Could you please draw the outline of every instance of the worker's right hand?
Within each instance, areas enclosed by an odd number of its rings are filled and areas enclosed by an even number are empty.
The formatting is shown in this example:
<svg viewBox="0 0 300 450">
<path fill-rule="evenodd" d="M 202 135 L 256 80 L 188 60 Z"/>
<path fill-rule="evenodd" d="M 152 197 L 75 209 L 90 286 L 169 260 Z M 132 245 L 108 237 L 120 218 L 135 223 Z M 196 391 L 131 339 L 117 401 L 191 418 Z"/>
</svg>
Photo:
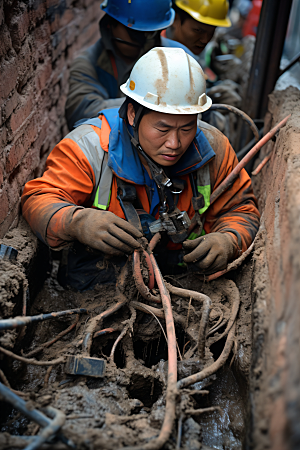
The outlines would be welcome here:
<svg viewBox="0 0 300 450">
<path fill-rule="evenodd" d="M 132 253 L 137 248 L 141 247 L 140 243 L 135 240 L 143 235 L 132 225 L 109 211 L 104 211 L 88 208 L 76 209 L 66 228 L 67 233 L 73 238 L 75 238 L 82 243 L 87 245 L 92 248 L 99 250 L 108 255 L 113 256 L 119 256 Z"/>
</svg>

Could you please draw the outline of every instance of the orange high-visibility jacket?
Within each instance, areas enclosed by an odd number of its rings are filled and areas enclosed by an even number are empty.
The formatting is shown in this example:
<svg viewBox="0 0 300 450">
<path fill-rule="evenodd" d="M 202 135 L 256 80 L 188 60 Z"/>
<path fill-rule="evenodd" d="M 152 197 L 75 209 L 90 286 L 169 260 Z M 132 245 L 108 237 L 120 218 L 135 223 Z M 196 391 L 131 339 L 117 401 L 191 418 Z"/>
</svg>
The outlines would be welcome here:
<svg viewBox="0 0 300 450">
<path fill-rule="evenodd" d="M 88 124 L 80 125 L 57 144 L 48 157 L 45 171 L 42 177 L 29 181 L 25 186 L 22 198 L 23 215 L 39 238 L 53 249 L 60 249 L 69 243 L 58 236 L 68 235 L 64 231 L 67 210 L 76 205 L 82 207 L 94 207 L 110 211 L 122 218 L 125 218 L 117 197 L 117 176 L 135 185 L 138 197 L 145 211 L 152 214 L 158 218 L 158 207 L 154 205 L 143 175 L 143 169 L 136 151 L 131 144 L 123 120 L 118 117 L 118 110 L 111 109 L 101 113 L 99 118 L 90 120 Z M 241 250 L 245 251 L 252 242 L 259 227 L 259 215 L 249 176 L 244 169 L 231 187 L 226 191 L 210 206 L 209 199 L 210 195 L 226 177 L 238 163 L 236 156 L 227 138 L 214 127 L 202 122 L 193 142 L 182 158 L 172 168 L 174 176 L 184 179 L 187 185 L 179 196 L 177 206 L 182 211 L 186 211 L 191 219 L 195 215 L 191 202 L 193 195 L 189 174 L 193 173 L 197 182 L 198 192 L 204 195 L 205 205 L 200 212 L 205 219 L 204 226 L 205 233 L 218 232 L 228 232 L 233 233 Z"/>
</svg>

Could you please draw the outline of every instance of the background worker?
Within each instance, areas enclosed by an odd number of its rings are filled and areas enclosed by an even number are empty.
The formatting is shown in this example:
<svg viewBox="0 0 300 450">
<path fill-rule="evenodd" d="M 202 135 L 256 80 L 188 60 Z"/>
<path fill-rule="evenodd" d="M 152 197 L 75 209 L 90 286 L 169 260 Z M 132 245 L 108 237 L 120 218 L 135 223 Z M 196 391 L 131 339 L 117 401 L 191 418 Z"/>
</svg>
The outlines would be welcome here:
<svg viewBox="0 0 300 450">
<path fill-rule="evenodd" d="M 68 125 L 70 131 L 78 120 L 95 116 L 100 110 L 120 106 L 124 100 L 123 95 L 119 88 L 128 78 L 131 70 L 136 61 L 151 48 L 162 45 L 174 44 L 166 38 L 160 38 L 159 31 L 171 25 L 174 19 L 175 13 L 171 6 L 170 0 L 134 0 L 130 2 L 122 0 L 106 0 L 101 4 L 101 8 L 106 14 L 100 21 L 100 28 L 101 38 L 74 60 L 71 66 L 69 82 L 69 90 L 66 103 L 65 112 Z"/>
<path fill-rule="evenodd" d="M 211 107 L 211 100 L 205 95 L 206 85 L 204 75 L 200 65 L 180 48 L 153 48 L 135 64 L 128 81 L 120 88 L 127 98 L 120 109 L 103 110 L 97 118 L 88 120 L 70 133 L 54 148 L 48 158 L 44 175 L 27 183 L 22 196 L 23 215 L 39 238 L 54 250 L 66 249 L 61 261 L 59 280 L 63 286 L 83 290 L 91 288 L 98 283 L 113 281 L 114 265 L 124 263 L 126 256 L 140 247 L 139 238 L 143 235 L 132 222 L 139 224 L 139 216 L 132 211 L 142 210 L 141 218 L 151 228 L 157 219 L 161 225 L 171 221 L 176 229 L 164 233 L 166 241 L 159 263 L 164 272 L 184 263 L 203 273 L 213 273 L 224 268 L 251 244 L 259 227 L 259 215 L 249 177 L 243 168 L 233 185 L 210 206 L 210 194 L 221 183 L 237 164 L 237 158 L 226 137 L 216 129 L 202 122 L 201 129 L 197 128 L 197 115 Z M 125 199 L 122 194 L 130 189 L 130 199 Z M 131 203 L 129 215 L 125 206 L 125 201 Z M 131 216 L 132 223 L 123 220 Z"/>
<path fill-rule="evenodd" d="M 194 55 L 200 55 L 208 43 L 212 39 L 217 26 L 226 27 L 231 27 L 231 22 L 228 16 L 228 11 L 229 5 L 227 0 L 173 0 L 173 8 L 175 11 L 175 18 L 173 23 L 164 33 L 167 38 L 180 42 L 188 48 Z"/>
<path fill-rule="evenodd" d="M 173 0 L 173 8 L 175 11 L 175 18 L 173 24 L 168 28 L 162 32 L 162 35 L 187 47 L 205 70 L 205 63 L 204 50 L 206 46 L 211 40 L 217 27 L 231 27 L 231 22 L 228 15 L 229 5 L 228 0 Z M 211 87 L 207 92 L 212 99 L 213 103 L 224 103 L 239 107 L 242 100 L 238 92 L 239 86 L 230 80 L 226 80 Z M 204 120 L 209 120 L 207 115 Z M 215 126 L 216 119 L 212 122 Z M 213 114 L 219 116 L 220 113 Z"/>
</svg>

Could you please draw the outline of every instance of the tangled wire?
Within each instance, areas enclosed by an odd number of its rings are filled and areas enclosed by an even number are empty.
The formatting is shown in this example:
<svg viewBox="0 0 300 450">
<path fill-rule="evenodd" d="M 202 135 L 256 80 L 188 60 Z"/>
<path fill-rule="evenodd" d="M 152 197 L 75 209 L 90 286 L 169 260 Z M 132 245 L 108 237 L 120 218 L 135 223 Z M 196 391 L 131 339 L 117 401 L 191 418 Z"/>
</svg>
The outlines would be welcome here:
<svg viewBox="0 0 300 450">
<path fill-rule="evenodd" d="M 120 333 L 113 345 L 108 361 L 113 364 L 116 347 L 127 334 L 133 335 L 133 326 L 136 319 L 136 310 L 152 315 L 158 322 L 166 338 L 168 350 L 168 369 L 165 413 L 163 423 L 158 437 L 141 446 L 126 448 L 129 449 L 154 450 L 162 448 L 170 437 L 177 414 L 178 418 L 178 433 L 177 448 L 180 448 L 181 430 L 183 420 L 185 416 L 198 414 L 218 408 L 214 407 L 198 410 L 189 408 L 187 399 L 196 391 L 187 388 L 195 383 L 201 381 L 215 373 L 224 365 L 230 354 L 235 338 L 235 324 L 240 302 L 238 289 L 231 280 L 223 280 L 221 288 L 222 292 L 231 305 L 231 310 L 223 305 L 217 306 L 212 311 L 212 301 L 208 296 L 195 291 L 177 287 L 164 281 L 152 251 L 161 238 L 158 232 L 150 242 L 145 244 L 143 249 L 136 250 L 123 267 L 116 286 L 117 294 L 117 302 L 109 308 L 89 320 L 82 344 L 84 355 L 90 355 L 93 339 L 118 330 L 111 328 L 101 329 L 104 319 L 112 315 L 126 305 L 130 311 L 130 318 L 122 322 L 118 328 Z M 7 322 L 5 326 L 12 328 L 32 321 L 49 319 L 68 314 L 76 314 L 76 321 L 54 339 L 43 344 L 26 355 L 20 356 L 0 347 L 0 352 L 28 364 L 49 366 L 45 378 L 45 385 L 47 385 L 52 367 L 65 361 L 65 357 L 61 356 L 55 360 L 49 361 L 38 361 L 30 357 L 48 347 L 70 331 L 76 326 L 80 314 L 88 313 L 86 309 L 82 308 L 44 315 L 20 318 L 8 319 L 2 323 Z M 196 355 L 201 361 L 205 361 L 205 353 L 208 338 L 210 345 L 226 336 L 226 341 L 222 352 L 218 359 L 211 364 L 207 365 L 199 372 L 181 379 L 177 382 L 177 352 L 181 360 L 187 360 Z M 189 299 L 188 311 L 186 318 L 172 310 L 172 296 Z M 174 321 L 184 329 L 190 344 L 188 349 L 185 353 L 186 344 L 181 355 L 177 342 Z M 196 333 L 194 326 L 188 326 L 190 311 L 195 310 L 192 304 L 193 300 L 201 306 L 201 316 Z M 126 289 L 132 271 L 136 289 L 146 303 L 129 298 Z M 1 370 L 0 376 L 4 384 L 10 388 L 8 381 Z M 217 322 L 208 330 L 210 316 Z M 159 318 L 165 320 L 166 328 L 166 333 L 160 322 Z M 222 334 L 215 334 L 219 329 L 226 327 Z M 176 404 L 180 404 L 180 408 L 176 411 Z M 154 289 L 156 280 L 158 290 Z M 149 305 L 152 301 L 157 307 Z M 162 309 L 158 308 L 158 304 L 162 304 Z"/>
</svg>

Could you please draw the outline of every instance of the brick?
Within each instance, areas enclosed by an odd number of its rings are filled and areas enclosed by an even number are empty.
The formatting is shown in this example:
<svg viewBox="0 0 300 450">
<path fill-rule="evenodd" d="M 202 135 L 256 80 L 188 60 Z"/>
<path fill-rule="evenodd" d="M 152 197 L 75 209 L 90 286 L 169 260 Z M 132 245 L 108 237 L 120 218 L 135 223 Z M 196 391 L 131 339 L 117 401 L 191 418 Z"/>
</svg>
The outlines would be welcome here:
<svg viewBox="0 0 300 450">
<path fill-rule="evenodd" d="M 7 140 L 7 129 L 5 125 L 4 124 L 1 128 L 0 126 L 0 148 L 4 148 L 6 144 Z"/>
<path fill-rule="evenodd" d="M 16 143 L 10 146 L 6 160 L 5 170 L 7 174 L 10 174 L 20 162 L 27 150 L 21 142 L 20 138 Z"/>
<path fill-rule="evenodd" d="M 17 62 L 17 58 L 13 57 L 8 60 L 2 60 L 0 67 L 1 76 L 0 79 L 0 97 L 5 100 L 16 85 L 18 79 Z"/>
<path fill-rule="evenodd" d="M 62 15 L 59 19 L 59 24 L 60 28 L 67 27 L 70 23 L 75 17 L 75 12 L 73 7 L 67 7 L 64 11 Z"/>
<path fill-rule="evenodd" d="M 43 61 L 47 56 L 50 52 L 50 33 L 51 35 L 50 28 L 48 22 L 44 22 L 38 27 L 34 30 L 33 31 L 32 35 L 35 46 L 35 56 L 34 58 L 37 64 Z"/>
<path fill-rule="evenodd" d="M 20 211 L 20 199 L 19 199 L 10 211 L 5 220 L 1 223 L 0 224 L 0 238 L 2 239 L 10 228 L 15 225 L 18 221 L 18 217 L 20 216 L 21 209 Z"/>
<path fill-rule="evenodd" d="M 66 29 L 65 29 L 57 31 L 55 34 L 54 33 L 51 37 L 52 51 L 52 59 L 53 61 L 57 59 L 65 50 L 67 45 L 66 36 L 67 32 Z"/>
<path fill-rule="evenodd" d="M 30 18 L 27 10 L 25 5 L 20 8 L 21 10 L 20 14 L 14 15 L 9 25 L 10 33 L 14 49 L 18 52 L 21 50 L 22 43 L 27 35 L 30 27 Z"/>
<path fill-rule="evenodd" d="M 29 117 L 31 115 L 34 108 L 33 107 L 34 97 L 31 92 L 31 94 L 25 96 L 20 99 L 19 105 L 18 107 L 11 116 L 10 120 L 8 122 L 8 126 L 10 129 L 11 133 L 15 133 L 23 124 Z"/>
<path fill-rule="evenodd" d="M 99 38 L 99 32 L 97 31 L 95 32 L 92 27 L 88 26 L 82 30 L 81 34 L 83 35 L 82 46 L 84 48 L 85 48 L 95 43 Z"/>
<path fill-rule="evenodd" d="M 104 14 L 102 13 L 101 12 L 100 8 L 95 9 L 95 5 L 90 5 L 84 12 L 82 15 L 82 19 L 79 24 L 81 29 L 85 28 L 86 26 L 90 26 L 94 22 L 93 26 L 92 27 L 97 29 L 97 30 L 99 34 L 99 30 L 98 23 L 100 19 Z"/>
<path fill-rule="evenodd" d="M 46 86 L 49 82 L 51 77 L 52 71 L 52 63 L 49 57 L 44 63 L 39 65 L 35 73 L 35 75 L 36 87 L 38 91 L 42 91 Z"/>
<path fill-rule="evenodd" d="M 60 87 L 59 83 L 56 83 L 53 88 L 52 86 L 51 97 L 51 103 L 52 105 L 56 104 L 60 96 Z"/>
<path fill-rule="evenodd" d="M 18 88 L 19 90 L 25 85 L 28 80 L 34 73 L 34 62 L 32 50 L 32 46 L 34 45 L 32 37 L 29 36 L 25 41 L 18 55 L 17 65 L 16 67 L 18 71 Z"/>
<path fill-rule="evenodd" d="M 2 189 L 0 191 L 0 202 L 1 206 L 0 211 L 0 223 L 3 222 L 7 215 L 9 210 L 9 204 L 8 199 L 7 192 Z"/>
<path fill-rule="evenodd" d="M 39 148 L 31 148 L 29 152 L 27 152 L 27 153 L 22 161 L 21 169 L 20 170 L 17 175 L 16 179 L 17 185 L 23 189 L 23 188 L 25 184 L 29 178 L 31 172 L 35 170 L 38 166 L 40 161 L 40 153 Z"/>
<path fill-rule="evenodd" d="M 2 108 L 2 113 L 4 121 L 5 120 L 7 120 L 12 113 L 13 111 L 17 106 L 19 102 L 19 95 L 17 91 L 15 90 L 12 91 L 12 92 L 5 103 L 4 104 Z"/>
<path fill-rule="evenodd" d="M 65 58 L 61 56 L 55 61 L 53 65 L 52 78 L 52 83 L 55 84 L 59 82 L 62 76 L 62 74 L 65 69 Z"/>
<path fill-rule="evenodd" d="M 30 18 L 31 23 L 36 23 L 45 17 L 47 8 L 45 1 L 37 0 L 31 0 L 29 12 Z"/>
<path fill-rule="evenodd" d="M 10 51 L 12 47 L 12 43 L 9 31 L 7 26 L 5 23 L 0 26 L 0 34 L 1 38 L 0 43 L 0 58 L 5 57 Z"/>
<path fill-rule="evenodd" d="M 20 196 L 20 187 L 16 178 L 12 174 L 9 179 L 9 186 L 7 190 L 7 194 L 8 202 L 9 209 L 12 209 L 15 204 L 18 200 Z"/>
<path fill-rule="evenodd" d="M 38 111 L 34 115 L 33 114 L 25 125 L 23 130 L 21 136 L 16 140 L 8 147 L 9 151 L 12 151 L 10 159 L 11 160 L 6 162 L 8 165 L 6 170 L 9 170 L 9 173 L 17 166 L 20 160 L 24 153 L 22 151 L 23 147 L 27 151 L 36 139 L 38 134 L 39 128 L 38 124 L 39 120 L 38 121 L 40 115 Z M 15 147 L 20 150 L 11 150 Z M 13 156 L 16 154 L 16 157 Z"/>
<path fill-rule="evenodd" d="M 41 153 L 42 155 L 42 149 L 45 143 L 47 148 L 47 146 L 49 133 L 49 126 L 50 120 L 49 122 L 48 116 L 42 125 L 37 137 L 37 138 L 33 144 L 32 143 L 33 148 L 37 149 L 40 155 Z"/>
<path fill-rule="evenodd" d="M 47 0 L 47 8 L 46 17 L 49 22 L 51 28 L 51 32 L 53 33 L 57 31 L 61 26 L 61 19 L 62 17 L 65 13 L 68 8 L 67 2 L 65 0 L 61 0 L 59 3 L 56 1 L 51 1 Z"/>
<path fill-rule="evenodd" d="M 1 189 L 3 184 L 4 178 L 4 169 L 0 164 L 0 189 Z"/>
</svg>

